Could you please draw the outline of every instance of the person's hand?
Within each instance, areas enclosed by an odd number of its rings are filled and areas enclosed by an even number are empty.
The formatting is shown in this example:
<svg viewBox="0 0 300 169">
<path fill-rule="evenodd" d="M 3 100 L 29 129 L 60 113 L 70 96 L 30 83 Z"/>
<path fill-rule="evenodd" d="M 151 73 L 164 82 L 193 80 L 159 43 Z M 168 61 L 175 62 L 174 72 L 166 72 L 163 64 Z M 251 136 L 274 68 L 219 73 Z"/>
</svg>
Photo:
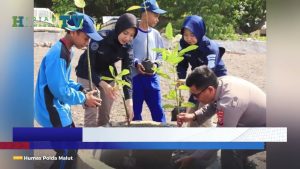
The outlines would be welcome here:
<svg viewBox="0 0 300 169">
<path fill-rule="evenodd" d="M 190 166 L 192 163 L 194 159 L 192 159 L 194 158 L 190 156 L 187 156 L 183 157 L 175 161 L 175 163 L 181 163 L 180 167 L 178 168 L 181 169 L 185 169 L 190 168 Z"/>
<path fill-rule="evenodd" d="M 118 94 L 118 89 L 113 87 L 109 84 L 106 82 L 102 80 L 103 81 L 100 81 L 99 85 L 102 87 L 106 95 L 108 95 L 109 98 L 115 100 L 117 98 Z"/>
<path fill-rule="evenodd" d="M 85 94 L 86 98 L 86 100 L 84 104 L 86 105 L 84 106 L 90 107 L 94 107 L 101 106 L 101 101 L 102 101 L 101 99 L 94 96 L 94 94 L 98 92 L 97 90 L 94 90 L 90 91 Z"/>
<path fill-rule="evenodd" d="M 176 87 L 178 87 L 185 84 L 185 79 L 178 79 L 176 82 Z"/>
<path fill-rule="evenodd" d="M 128 118 L 126 115 L 126 121 L 131 122 L 133 118 L 133 104 L 132 99 L 127 99 L 126 101 L 125 99 L 125 103 L 128 113 Z"/>
<path fill-rule="evenodd" d="M 138 63 L 137 66 L 136 65 L 139 74 L 148 75 L 152 76 L 153 75 L 156 73 L 149 73 L 145 72 L 145 70 L 144 66 L 140 63 Z M 157 67 L 155 63 L 153 66 L 154 68 L 156 66 Z"/>
<path fill-rule="evenodd" d="M 188 113 L 179 113 L 177 116 L 177 126 L 181 127 L 182 126 L 184 122 L 189 122 L 193 121 L 196 117 L 196 116 L 193 112 L 192 114 Z"/>
<path fill-rule="evenodd" d="M 156 72 L 150 73 L 145 72 L 145 75 L 153 76 L 155 73 Z M 155 69 L 157 66 L 156 64 L 152 64 L 154 65 L 151 67 Z"/>
<path fill-rule="evenodd" d="M 139 74 L 145 74 L 146 73 L 145 70 L 144 66 L 140 63 L 137 63 L 136 67 L 138 71 Z"/>
</svg>

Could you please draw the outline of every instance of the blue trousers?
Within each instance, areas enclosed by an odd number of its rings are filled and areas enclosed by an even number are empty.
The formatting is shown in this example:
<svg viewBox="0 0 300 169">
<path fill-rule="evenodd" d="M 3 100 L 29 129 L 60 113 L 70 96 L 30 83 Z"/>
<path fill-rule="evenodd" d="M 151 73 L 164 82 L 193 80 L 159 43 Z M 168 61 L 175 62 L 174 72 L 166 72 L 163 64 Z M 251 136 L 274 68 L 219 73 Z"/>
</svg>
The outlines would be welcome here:
<svg viewBox="0 0 300 169">
<path fill-rule="evenodd" d="M 133 106 L 134 116 L 133 120 L 142 120 L 142 116 L 141 116 L 143 104 L 144 100 L 145 101 L 149 108 L 151 113 L 152 119 L 153 121 L 160 122 L 166 122 L 165 114 L 164 113 L 161 102 L 162 101 L 161 96 L 160 89 L 159 76 L 155 74 L 154 76 L 144 75 L 139 74 L 132 78 L 133 90 Z"/>
</svg>

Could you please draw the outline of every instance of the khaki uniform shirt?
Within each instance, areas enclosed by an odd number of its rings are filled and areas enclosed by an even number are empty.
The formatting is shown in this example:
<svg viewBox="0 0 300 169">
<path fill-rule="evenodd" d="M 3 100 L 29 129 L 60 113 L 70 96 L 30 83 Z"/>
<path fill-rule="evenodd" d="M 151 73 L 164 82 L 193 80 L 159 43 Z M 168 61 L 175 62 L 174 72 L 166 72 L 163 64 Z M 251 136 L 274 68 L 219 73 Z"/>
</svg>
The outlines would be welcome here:
<svg viewBox="0 0 300 169">
<path fill-rule="evenodd" d="M 218 126 L 231 127 L 262 127 L 266 126 L 266 94 L 259 88 L 255 85 L 245 80 L 236 77 L 230 76 L 224 76 L 219 78 L 219 84 L 217 88 L 214 102 L 208 105 L 201 108 L 195 112 L 197 115 L 197 120 L 199 124 L 203 123 L 205 120 L 215 114 L 217 114 L 218 118 Z"/>
</svg>

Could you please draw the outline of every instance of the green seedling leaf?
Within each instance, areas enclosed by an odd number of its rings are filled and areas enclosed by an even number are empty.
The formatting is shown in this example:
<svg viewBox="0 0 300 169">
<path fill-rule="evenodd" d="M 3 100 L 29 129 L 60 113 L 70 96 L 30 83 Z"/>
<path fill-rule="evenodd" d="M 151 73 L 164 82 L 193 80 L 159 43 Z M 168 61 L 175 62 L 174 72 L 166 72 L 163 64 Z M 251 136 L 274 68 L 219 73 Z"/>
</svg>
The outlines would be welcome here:
<svg viewBox="0 0 300 169">
<path fill-rule="evenodd" d="M 118 75 L 125 76 L 123 75 L 127 75 L 131 72 L 127 69 L 123 69 L 121 73 Z"/>
<path fill-rule="evenodd" d="M 109 68 L 110 72 L 113 77 L 116 77 L 115 74 L 113 66 L 109 66 Z"/>
<path fill-rule="evenodd" d="M 114 81 L 116 79 L 109 77 L 105 76 L 101 76 L 101 79 L 104 80 L 110 81 Z"/>
<path fill-rule="evenodd" d="M 140 9 L 143 7 L 135 5 L 130 7 L 125 11 L 130 11 Z"/>
<path fill-rule="evenodd" d="M 178 49 L 174 48 L 172 51 L 171 56 L 173 58 L 177 58 L 178 56 Z"/>
<path fill-rule="evenodd" d="M 187 107 L 185 108 L 191 107 L 195 107 L 195 104 L 191 102 L 185 102 L 181 104 L 181 107 Z"/>
<path fill-rule="evenodd" d="M 171 23 L 168 23 L 166 27 L 165 36 L 166 34 L 167 39 L 171 40 L 175 37 L 173 35 L 173 31 L 172 24 Z"/>
<path fill-rule="evenodd" d="M 171 79 L 169 75 L 161 72 L 158 72 L 157 74 L 162 77 L 166 79 Z"/>
<path fill-rule="evenodd" d="M 83 0 L 74 0 L 75 5 L 79 8 L 84 8 L 86 5 L 85 1 Z"/>
<path fill-rule="evenodd" d="M 162 55 L 162 59 L 165 60 L 166 60 L 167 55 L 166 57 L 167 53 L 168 50 L 164 48 L 153 48 L 152 50 L 158 53 L 161 53 Z"/>
<path fill-rule="evenodd" d="M 172 82 L 171 85 L 175 86 L 176 84 L 177 86 L 177 82 Z"/>
<path fill-rule="evenodd" d="M 118 85 L 123 86 L 127 86 L 131 88 L 131 87 L 130 83 L 129 83 L 124 80 L 119 80 L 121 81 L 117 81 Z"/>
<path fill-rule="evenodd" d="M 176 65 L 184 59 L 183 57 L 173 57 L 173 58 L 169 60 L 169 63 L 173 65 Z"/>
<path fill-rule="evenodd" d="M 165 60 L 166 60 L 167 56 L 167 51 L 168 50 L 162 52 L 162 59 Z"/>
<path fill-rule="evenodd" d="M 101 27 L 101 25 L 100 24 L 96 24 L 96 30 L 99 31 Z"/>
<path fill-rule="evenodd" d="M 167 50 L 164 48 L 153 48 L 152 50 L 156 52 L 161 53 Z"/>
<path fill-rule="evenodd" d="M 176 56 L 178 56 L 179 52 L 178 53 L 179 49 L 179 43 L 178 43 L 174 46 L 176 47 L 172 50 L 176 51 Z"/>
<path fill-rule="evenodd" d="M 177 88 L 180 90 L 189 90 L 189 87 L 185 85 L 181 85 Z"/>
<path fill-rule="evenodd" d="M 176 100 L 176 91 L 174 90 L 170 90 L 168 94 L 164 95 L 165 98 L 171 100 Z"/>
<path fill-rule="evenodd" d="M 175 106 L 170 104 L 167 104 L 163 105 L 163 108 L 166 109 L 171 109 L 175 108 Z"/>
<path fill-rule="evenodd" d="M 169 75 L 163 72 L 162 69 L 161 69 L 157 67 L 153 67 L 152 70 L 157 74 L 162 77 L 167 79 L 171 79 Z"/>
<path fill-rule="evenodd" d="M 197 49 L 199 47 L 196 45 L 190 45 L 192 46 L 187 46 L 189 47 L 182 49 L 179 53 L 180 58 L 182 56 L 187 52 Z"/>
<path fill-rule="evenodd" d="M 174 73 L 172 74 L 177 73 L 176 68 L 174 69 L 170 69 L 170 71 L 169 69 L 170 73 Z"/>
</svg>

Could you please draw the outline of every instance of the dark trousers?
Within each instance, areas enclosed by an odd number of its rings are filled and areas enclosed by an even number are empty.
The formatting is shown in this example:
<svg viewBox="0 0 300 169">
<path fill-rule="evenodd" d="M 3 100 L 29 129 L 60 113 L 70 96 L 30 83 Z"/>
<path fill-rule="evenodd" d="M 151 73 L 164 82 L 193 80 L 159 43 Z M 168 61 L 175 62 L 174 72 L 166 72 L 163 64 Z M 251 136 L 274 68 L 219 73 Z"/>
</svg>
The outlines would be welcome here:
<svg viewBox="0 0 300 169">
<path fill-rule="evenodd" d="M 56 156 L 57 160 L 55 160 L 53 164 L 50 167 L 50 169 L 73 169 L 77 166 L 75 166 L 77 158 L 77 149 L 73 150 L 67 149 L 56 149 L 53 151 L 56 151 Z M 59 160 L 59 157 L 72 157 L 73 160 Z M 67 128 L 73 128 L 75 127 L 73 123 L 71 125 L 64 127 Z"/>
<path fill-rule="evenodd" d="M 250 156 L 263 151 L 265 150 L 221 150 L 221 163 L 222 169 L 245 169 L 247 165 L 247 158 Z"/>
</svg>

